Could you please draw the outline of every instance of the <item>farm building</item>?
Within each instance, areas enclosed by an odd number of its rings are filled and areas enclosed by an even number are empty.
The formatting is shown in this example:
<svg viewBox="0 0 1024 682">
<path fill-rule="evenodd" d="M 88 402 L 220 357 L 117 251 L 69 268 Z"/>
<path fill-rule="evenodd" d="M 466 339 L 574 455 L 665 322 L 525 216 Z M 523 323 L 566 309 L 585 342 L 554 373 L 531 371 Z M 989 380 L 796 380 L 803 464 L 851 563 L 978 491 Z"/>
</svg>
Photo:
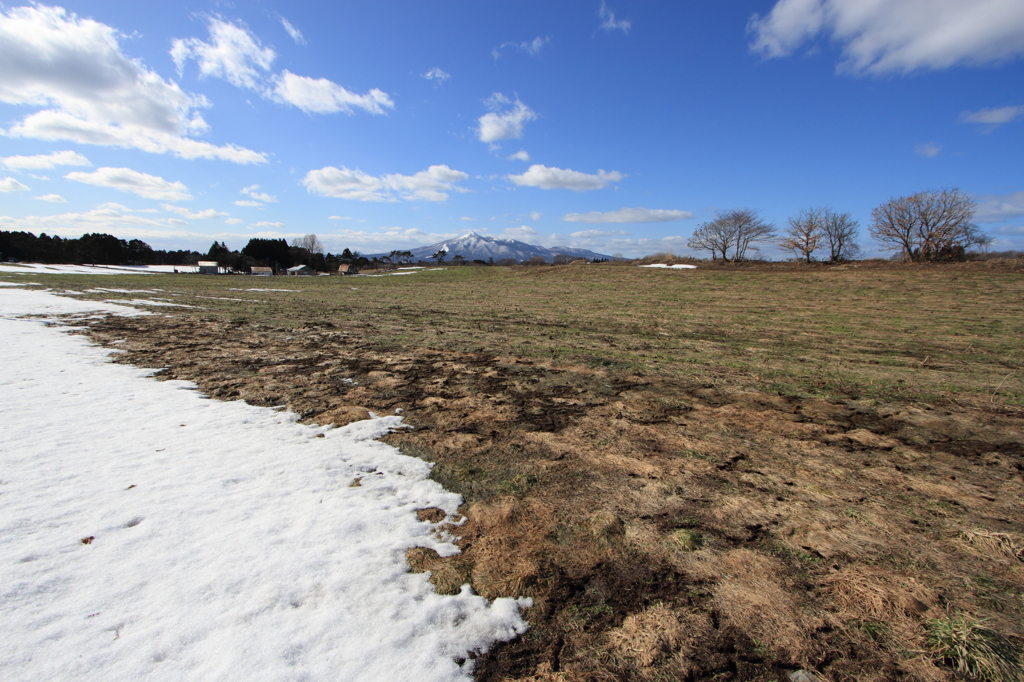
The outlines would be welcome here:
<svg viewBox="0 0 1024 682">
<path fill-rule="evenodd" d="M 353 275 L 358 274 L 358 270 L 355 265 L 347 264 L 341 264 L 338 268 L 337 274 L 342 275 Z"/>
<path fill-rule="evenodd" d="M 314 276 L 316 273 L 314 269 L 307 265 L 299 265 L 287 269 L 288 275 L 297 276 Z"/>
<path fill-rule="evenodd" d="M 219 263 L 216 261 L 198 261 L 198 270 L 199 274 L 211 274 L 215 275 L 220 273 Z"/>
<path fill-rule="evenodd" d="M 251 269 L 251 274 L 255 276 L 273 276 L 274 273 L 272 267 L 260 266 L 253 266 Z"/>
</svg>

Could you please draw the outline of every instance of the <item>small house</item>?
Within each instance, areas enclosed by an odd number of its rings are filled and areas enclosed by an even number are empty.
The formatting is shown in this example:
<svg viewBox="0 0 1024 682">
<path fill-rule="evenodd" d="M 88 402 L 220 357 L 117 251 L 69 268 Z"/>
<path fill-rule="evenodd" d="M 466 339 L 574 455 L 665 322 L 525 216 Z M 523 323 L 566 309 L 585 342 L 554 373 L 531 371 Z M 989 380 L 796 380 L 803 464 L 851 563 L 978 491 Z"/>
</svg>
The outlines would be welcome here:
<svg viewBox="0 0 1024 682">
<path fill-rule="evenodd" d="M 351 264 L 341 264 L 338 268 L 338 275 L 353 275 L 358 274 L 358 270 L 356 266 Z"/>
<path fill-rule="evenodd" d="M 260 266 L 253 266 L 251 269 L 251 274 L 255 276 L 273 276 L 274 273 L 272 267 Z"/>
<path fill-rule="evenodd" d="M 199 274 L 210 274 L 214 275 L 219 274 L 220 270 L 218 261 L 198 261 L 198 270 Z"/>
<path fill-rule="evenodd" d="M 313 276 L 316 274 L 314 269 L 307 265 L 298 265 L 287 269 L 288 275 L 297 276 Z"/>
</svg>

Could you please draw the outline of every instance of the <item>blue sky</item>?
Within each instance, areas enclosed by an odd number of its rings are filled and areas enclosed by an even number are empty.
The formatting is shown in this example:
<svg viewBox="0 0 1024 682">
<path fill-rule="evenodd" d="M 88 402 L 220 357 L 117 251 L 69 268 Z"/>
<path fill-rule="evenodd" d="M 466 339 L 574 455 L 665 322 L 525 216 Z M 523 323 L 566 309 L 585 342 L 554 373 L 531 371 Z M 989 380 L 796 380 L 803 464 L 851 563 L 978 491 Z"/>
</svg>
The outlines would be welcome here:
<svg viewBox="0 0 1024 682">
<path fill-rule="evenodd" d="M 879 253 L 867 234 L 871 210 L 890 197 L 954 186 L 978 199 L 977 221 L 999 250 L 1024 248 L 1024 4 L 1018 0 L 751 0 L 659 3 L 582 1 L 550 2 L 122 2 L 92 1 L 0 7 L 0 229 L 74 236 L 93 231 L 143 239 L 157 248 L 207 248 L 214 239 L 239 249 L 252 237 L 319 235 L 329 250 L 390 251 L 428 244 L 471 231 L 549 246 L 568 245 L 633 256 L 662 251 L 686 253 L 686 238 L 718 210 L 749 206 L 780 227 L 799 210 L 818 205 L 850 212 L 861 224 L 861 243 L 868 256 Z"/>
</svg>

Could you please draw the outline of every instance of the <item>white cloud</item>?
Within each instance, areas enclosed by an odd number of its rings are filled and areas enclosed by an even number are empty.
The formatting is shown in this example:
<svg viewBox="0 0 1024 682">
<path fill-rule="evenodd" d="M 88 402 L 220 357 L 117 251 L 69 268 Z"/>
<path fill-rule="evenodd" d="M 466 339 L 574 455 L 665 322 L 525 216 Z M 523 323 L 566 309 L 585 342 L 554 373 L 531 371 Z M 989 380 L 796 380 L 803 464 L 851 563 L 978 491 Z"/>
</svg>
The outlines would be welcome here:
<svg viewBox="0 0 1024 682">
<path fill-rule="evenodd" d="M 460 219 L 461 221 L 465 221 L 469 222 L 476 221 L 476 218 L 466 216 L 462 216 Z"/>
<path fill-rule="evenodd" d="M 226 80 L 236 86 L 256 90 L 260 90 L 263 73 L 270 69 L 277 54 L 272 49 L 263 47 L 255 36 L 244 27 L 215 17 L 208 17 L 209 43 L 197 38 L 177 39 L 172 42 L 171 55 L 178 69 L 179 75 L 183 73 L 185 64 L 190 58 L 196 61 L 202 77 L 215 76 Z"/>
<path fill-rule="evenodd" d="M 536 238 L 540 233 L 530 226 L 524 225 L 514 228 L 507 228 L 502 231 L 501 236 L 505 238 L 520 240 L 531 239 Z"/>
<path fill-rule="evenodd" d="M 277 102 L 294 106 L 308 113 L 351 113 L 355 109 L 362 109 L 374 114 L 383 114 L 385 108 L 393 108 L 394 104 L 387 94 L 375 88 L 364 95 L 354 93 L 327 79 L 301 76 L 286 70 L 272 76 L 269 72 L 277 54 L 271 49 L 262 45 L 258 38 L 242 25 L 231 23 L 216 17 L 209 17 L 208 24 L 210 38 L 209 42 L 196 38 L 178 39 L 173 42 L 171 54 L 181 73 L 188 59 L 194 59 L 199 66 L 201 76 L 214 76 L 222 78 L 236 86 L 256 91 L 262 96 Z M 282 18 L 286 29 L 291 25 Z"/>
<path fill-rule="evenodd" d="M 523 42 L 508 41 L 492 49 L 492 56 L 496 61 L 501 55 L 502 50 L 509 48 L 513 48 L 525 52 L 531 56 L 537 56 L 545 45 L 550 43 L 551 38 L 542 38 L 538 36 L 531 41 Z"/>
<path fill-rule="evenodd" d="M 265 155 L 233 145 L 219 146 L 187 137 L 209 129 L 197 110 L 210 105 L 204 98 L 187 94 L 176 84 L 164 79 L 121 51 L 118 32 L 110 26 L 70 14 L 60 7 L 31 6 L 15 8 L 0 14 L 0 102 L 43 108 L 13 125 L 6 134 L 48 140 L 68 140 L 80 143 L 135 148 L 154 153 L 170 153 L 185 158 L 215 158 L 241 163 L 265 163 Z"/>
<path fill-rule="evenodd" d="M 981 124 L 986 126 L 991 130 L 1003 124 L 1011 122 L 1017 118 L 1024 116 L 1024 105 L 1020 106 L 1008 106 L 997 108 L 982 109 L 977 111 L 964 111 L 959 119 L 963 122 Z"/>
<path fill-rule="evenodd" d="M 593 229 L 589 230 L 577 231 L 570 234 L 570 237 L 581 239 L 588 239 L 618 236 L 626 236 L 632 233 L 619 230 L 602 230 Z"/>
<path fill-rule="evenodd" d="M 91 210 L 79 213 L 67 213 L 45 216 L 28 216 L 21 218 L 13 218 L 9 216 L 0 216 L 0 229 L 27 231 L 37 233 L 43 232 L 65 236 L 80 237 L 83 233 L 100 232 L 123 236 L 130 238 L 145 238 L 151 236 L 182 236 L 188 234 L 178 231 L 166 232 L 167 228 L 183 224 L 180 219 L 155 219 L 136 215 L 141 211 L 134 211 L 118 203 L 104 203 Z"/>
<path fill-rule="evenodd" d="M 372 176 L 357 170 L 329 166 L 318 170 L 309 171 L 303 181 L 309 192 L 331 197 L 365 201 L 394 201 L 398 198 L 409 200 L 442 201 L 448 198 L 448 191 L 466 191 L 455 184 L 468 178 L 467 174 L 444 165 L 434 165 L 411 176 L 390 174 L 379 177 Z"/>
<path fill-rule="evenodd" d="M 434 67 L 422 75 L 424 79 L 437 81 L 439 83 L 443 83 L 450 79 L 451 75 L 438 67 Z"/>
<path fill-rule="evenodd" d="M 22 156 L 13 156 L 0 159 L 0 163 L 10 170 L 24 169 L 51 169 L 58 166 L 88 166 L 92 165 L 86 157 L 73 151 L 68 150 L 56 152 L 46 155 Z"/>
<path fill-rule="evenodd" d="M 301 45 L 305 45 L 306 41 L 302 33 L 293 24 L 283 17 L 279 18 L 285 30 L 295 43 Z"/>
<path fill-rule="evenodd" d="M 244 221 L 240 220 L 242 219 L 237 218 L 229 218 L 224 221 L 225 223 L 231 225 L 238 224 Z"/>
<path fill-rule="evenodd" d="M 918 144 L 915 148 L 915 154 L 924 158 L 933 158 L 939 155 L 942 149 L 941 146 L 933 142 Z"/>
<path fill-rule="evenodd" d="M 0 192 L 28 191 L 30 188 L 11 177 L 8 177 L 0 180 Z"/>
<path fill-rule="evenodd" d="M 501 93 L 496 93 L 484 102 L 493 110 L 478 119 L 478 135 L 481 142 L 492 143 L 507 139 L 516 139 L 522 137 L 524 125 L 537 118 L 537 114 L 517 98 L 514 103 Z M 509 109 L 501 110 L 504 106 L 509 104 L 513 105 Z"/>
<path fill-rule="evenodd" d="M 1001 195 L 986 195 L 979 197 L 977 210 L 974 217 L 978 222 L 985 223 L 1001 222 L 1015 218 L 1024 217 L 1024 191 L 1017 192 Z"/>
<path fill-rule="evenodd" d="M 747 30 L 753 34 L 752 51 L 767 58 L 787 56 L 821 34 L 842 45 L 843 55 L 839 70 L 857 74 L 907 73 L 921 69 L 944 69 L 958 64 L 981 65 L 1000 62 L 1024 53 L 1024 3 L 1016 0 L 865 0 L 779 0 L 766 17 L 752 15 Z"/>
<path fill-rule="evenodd" d="M 602 0 L 599 12 L 599 16 L 602 21 L 599 27 L 607 31 L 622 30 L 624 34 L 628 34 L 632 23 L 628 20 L 617 20 L 613 11 L 608 7 L 606 3 Z"/>
<path fill-rule="evenodd" d="M 278 199 L 276 197 L 267 193 L 257 192 L 261 185 L 256 184 L 242 189 L 240 192 L 259 202 L 275 203 Z M 239 205 L 251 205 L 249 204 L 235 202 Z"/>
<path fill-rule="evenodd" d="M 178 201 L 192 198 L 187 188 L 181 181 L 170 182 L 160 177 L 151 175 L 126 168 L 102 167 L 91 173 L 79 172 L 73 172 L 63 176 L 68 180 L 115 189 L 119 191 L 132 193 L 141 197 L 165 201 Z"/>
<path fill-rule="evenodd" d="M 624 208 L 607 212 L 570 213 L 563 216 L 563 220 L 569 222 L 594 223 L 635 223 L 666 222 L 693 219 L 694 215 L 691 211 L 638 208 Z"/>
<path fill-rule="evenodd" d="M 46 194 L 40 196 L 34 197 L 34 199 L 48 202 L 53 203 L 66 203 L 66 199 L 61 196 L 57 194 Z"/>
<path fill-rule="evenodd" d="M 611 183 L 619 181 L 626 176 L 616 171 L 608 172 L 600 169 L 597 174 L 588 174 L 568 169 L 549 167 L 539 164 L 534 164 L 524 173 L 520 175 L 507 175 L 508 179 L 517 185 L 537 187 L 544 189 L 568 189 L 580 192 L 604 188 Z"/>
<path fill-rule="evenodd" d="M 530 157 L 529 153 L 524 150 L 521 150 L 507 157 L 508 160 L 517 160 L 525 162 L 530 162 Z"/>
<path fill-rule="evenodd" d="M 279 228 L 284 226 L 284 223 L 280 222 L 259 221 L 248 226 L 251 228 Z"/>
<path fill-rule="evenodd" d="M 388 95 L 375 87 L 364 95 L 356 94 L 329 80 L 321 78 L 317 79 L 297 75 L 286 70 L 273 78 L 274 86 L 270 96 L 276 101 L 292 105 L 308 113 L 352 113 L 354 109 L 362 109 L 373 114 L 385 114 L 385 108 L 394 108 L 394 103 Z"/>
<path fill-rule="evenodd" d="M 207 209 L 197 212 L 193 212 L 184 207 L 175 206 L 170 204 L 163 204 L 162 207 L 165 210 L 179 215 L 186 219 L 192 220 L 199 219 L 211 219 L 223 217 L 230 214 L 219 212 L 214 209 Z"/>
<path fill-rule="evenodd" d="M 542 216 L 543 215 L 539 212 L 533 212 L 529 213 L 531 220 L 535 221 L 535 222 L 540 220 Z"/>
</svg>

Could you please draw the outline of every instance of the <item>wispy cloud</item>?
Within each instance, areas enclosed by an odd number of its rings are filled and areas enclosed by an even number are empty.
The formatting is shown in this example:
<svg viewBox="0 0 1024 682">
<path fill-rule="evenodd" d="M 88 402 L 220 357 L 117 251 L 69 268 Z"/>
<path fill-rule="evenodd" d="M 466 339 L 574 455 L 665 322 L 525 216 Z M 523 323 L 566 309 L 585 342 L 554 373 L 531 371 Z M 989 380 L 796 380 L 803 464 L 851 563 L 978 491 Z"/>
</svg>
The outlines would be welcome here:
<svg viewBox="0 0 1024 682">
<path fill-rule="evenodd" d="M 516 185 L 536 187 L 544 189 L 567 189 L 579 192 L 601 189 L 612 183 L 619 181 L 626 176 L 616 171 L 607 172 L 601 169 L 595 174 L 589 174 L 572 170 L 546 166 L 539 164 L 533 164 L 525 173 L 518 175 L 508 175 L 507 178 Z"/>
<path fill-rule="evenodd" d="M 569 222 L 592 223 L 640 223 L 667 222 L 693 219 L 694 215 L 691 211 L 675 210 L 653 209 L 638 207 L 634 208 L 624 208 L 613 211 L 605 212 L 594 211 L 586 213 L 569 213 L 563 216 L 563 220 Z"/>
<path fill-rule="evenodd" d="M 985 127 L 989 131 L 993 130 L 999 126 L 1011 122 L 1020 117 L 1024 116 L 1024 105 L 1008 106 L 996 108 L 981 109 L 976 111 L 964 111 L 960 118 L 961 122 L 968 123 L 979 124 Z"/>
<path fill-rule="evenodd" d="M 192 220 L 205 219 L 214 219 L 228 216 L 229 214 L 217 211 L 211 208 L 196 212 L 191 211 L 184 207 L 175 206 L 170 204 L 163 204 L 162 208 L 166 211 L 179 215 L 184 218 Z"/>
<path fill-rule="evenodd" d="M 631 21 L 623 19 L 617 19 L 615 13 L 609 8 L 604 0 L 602 0 L 598 14 L 601 21 L 600 28 L 608 31 L 619 30 L 628 35 L 631 28 Z"/>
<path fill-rule="evenodd" d="M 257 184 L 256 184 L 240 189 L 240 193 L 246 195 L 255 200 L 262 202 L 273 203 L 277 202 L 277 197 L 267 193 L 255 191 L 261 187 Z"/>
<path fill-rule="evenodd" d="M 548 36 L 543 38 L 538 36 L 531 41 L 520 42 L 510 41 L 504 43 L 492 49 L 491 55 L 495 60 L 499 59 L 503 51 L 509 49 L 513 49 L 524 52 L 531 56 L 535 56 L 539 55 L 544 46 L 550 43 L 551 39 Z"/>
<path fill-rule="evenodd" d="M 306 41 L 303 35 L 299 29 L 295 27 L 292 23 L 282 16 L 280 20 L 285 30 L 295 43 L 301 45 L 305 45 Z"/>
<path fill-rule="evenodd" d="M 50 169 L 60 166 L 91 166 L 89 160 L 84 156 L 76 152 L 68 150 L 44 155 L 24 156 L 13 156 L 0 159 L 0 163 L 10 170 L 31 169 L 31 170 Z"/>
<path fill-rule="evenodd" d="M 451 191 L 467 191 L 456 184 L 469 178 L 466 173 L 450 168 L 446 165 L 434 165 L 413 175 L 390 174 L 378 177 L 355 170 L 330 166 L 308 172 L 302 182 L 310 193 L 338 198 L 362 201 L 393 201 L 402 200 L 445 201 Z"/>
<path fill-rule="evenodd" d="M 925 69 L 944 69 L 958 64 L 981 65 L 997 63 L 1024 53 L 1024 5 L 1017 0 L 973 0 L 969 2 L 918 0 L 867 2 L 863 0 L 778 0 L 767 16 L 752 15 L 747 27 L 753 38 L 750 49 L 766 58 L 787 56 L 823 35 L 842 46 L 843 56 L 838 70 L 855 74 L 907 73 Z"/>
<path fill-rule="evenodd" d="M 386 93 L 376 88 L 372 89 L 365 94 L 354 93 L 328 79 L 300 76 L 285 70 L 279 75 L 274 77 L 271 98 L 278 102 L 290 104 L 308 113 L 326 114 L 331 113 L 351 113 L 358 108 L 372 114 L 385 115 L 385 110 L 394 108 L 394 102 Z"/>
<path fill-rule="evenodd" d="M 59 195 L 53 193 L 34 197 L 34 199 L 48 202 L 53 203 L 66 203 L 66 199 Z"/>
<path fill-rule="evenodd" d="M 438 67 L 434 67 L 422 75 L 422 78 L 435 81 L 439 84 L 442 84 L 450 79 L 451 75 Z"/>
<path fill-rule="evenodd" d="M 915 146 L 915 154 L 923 158 L 933 158 L 939 155 L 942 151 L 942 147 L 936 143 L 932 142 L 925 143 Z"/>
<path fill-rule="evenodd" d="M 191 195 L 185 185 L 179 181 L 171 182 L 159 177 L 126 168 L 102 167 L 91 173 L 81 172 L 73 172 L 63 176 L 68 180 L 135 194 L 140 197 L 165 201 L 177 201 L 190 199 Z"/>
<path fill-rule="evenodd" d="M 979 223 L 994 223 L 1024 217 L 1024 190 L 1011 193 L 999 195 L 985 195 L 978 198 L 978 206 L 974 217 Z"/>
<path fill-rule="evenodd" d="M 530 157 L 529 153 L 524 150 L 521 150 L 512 154 L 507 157 L 508 160 L 516 160 L 526 162 L 530 162 Z"/>
</svg>

